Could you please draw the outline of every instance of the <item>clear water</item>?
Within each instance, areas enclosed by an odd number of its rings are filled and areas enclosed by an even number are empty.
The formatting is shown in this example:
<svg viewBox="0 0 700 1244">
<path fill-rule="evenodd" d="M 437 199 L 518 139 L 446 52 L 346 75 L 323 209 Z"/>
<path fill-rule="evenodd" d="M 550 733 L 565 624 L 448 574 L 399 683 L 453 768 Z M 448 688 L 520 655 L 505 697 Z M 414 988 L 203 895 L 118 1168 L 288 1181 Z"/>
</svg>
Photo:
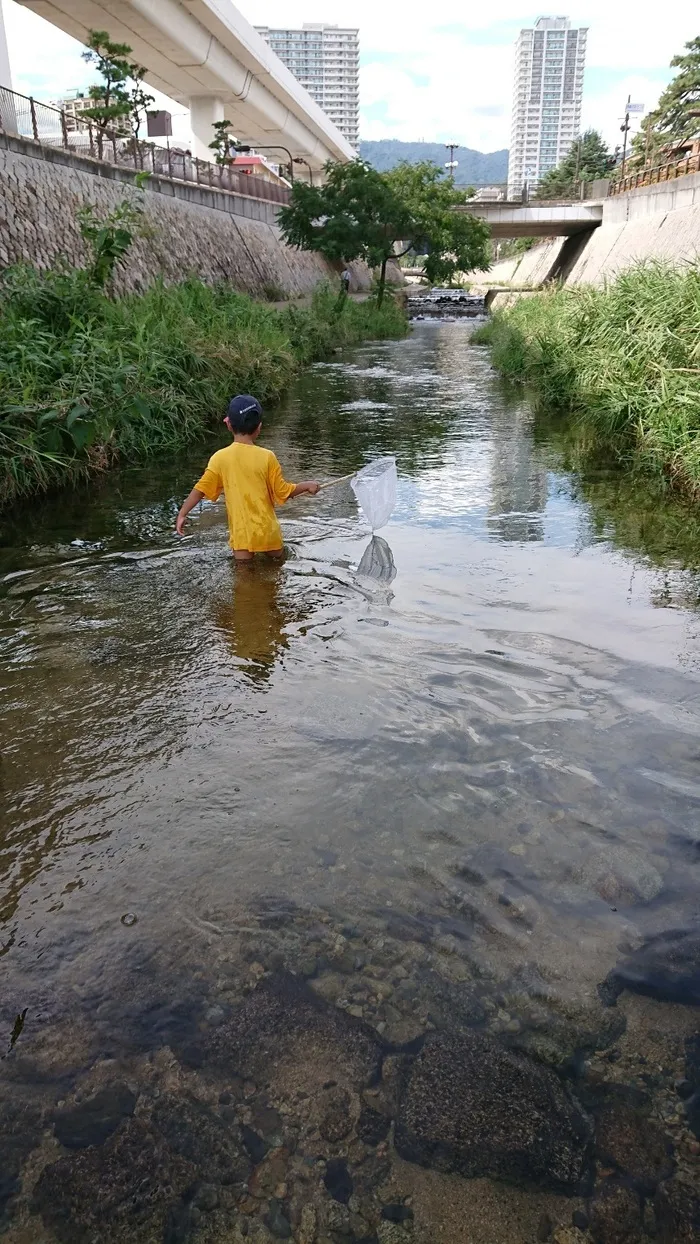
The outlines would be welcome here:
<svg viewBox="0 0 700 1244">
<path fill-rule="evenodd" d="M 135 1026 L 157 1045 L 150 1006 L 160 991 L 172 1003 L 217 996 L 223 964 L 234 962 L 244 933 L 311 910 L 339 928 L 453 953 L 496 995 L 525 968 L 546 983 L 552 1006 L 586 1007 L 622 952 L 652 932 L 689 923 L 698 900 L 700 821 L 699 541 L 690 511 L 613 472 L 572 472 L 577 442 L 560 425 L 537 423 L 526 400 L 503 389 L 465 323 L 419 323 L 407 341 L 368 345 L 311 368 L 266 423 L 263 436 L 292 478 L 342 476 L 381 453 L 397 455 L 399 504 L 383 535 L 397 568 L 392 583 L 356 573 L 370 536 L 347 485 L 289 503 L 282 515 L 289 560 L 236 572 L 229 559 L 222 506 L 205 506 L 182 543 L 172 536 L 175 513 L 209 451 L 118 473 L 89 490 L 37 504 L 6 519 L 0 551 L 0 652 L 2 656 L 2 1018 L 9 1032 L 16 1011 L 29 1007 L 22 1043 L 28 1053 L 64 1033 L 52 1057 L 69 1066 L 120 1038 L 128 1049 Z M 67 1017 L 80 1037 L 73 1049 L 60 1025 Z"/>
</svg>

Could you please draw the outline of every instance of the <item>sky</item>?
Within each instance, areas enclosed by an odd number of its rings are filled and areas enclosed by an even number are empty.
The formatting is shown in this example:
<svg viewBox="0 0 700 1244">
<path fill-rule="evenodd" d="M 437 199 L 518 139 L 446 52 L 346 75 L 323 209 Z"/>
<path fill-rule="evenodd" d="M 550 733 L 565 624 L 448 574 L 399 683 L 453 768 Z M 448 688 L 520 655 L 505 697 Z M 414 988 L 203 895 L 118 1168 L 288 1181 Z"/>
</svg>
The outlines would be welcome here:
<svg viewBox="0 0 700 1244">
<path fill-rule="evenodd" d="M 520 0 L 497 0 L 493 4 L 469 5 L 463 0 L 434 0 L 429 4 L 406 0 L 400 5 L 372 0 L 240 0 L 238 6 L 250 23 L 287 26 L 315 20 L 360 27 L 361 56 L 361 138 L 456 142 L 486 152 L 508 147 L 514 43 L 522 26 L 531 26 L 538 16 L 557 12 L 530 8 Z M 650 109 L 672 75 L 668 62 L 686 42 L 700 33 L 700 17 L 695 0 L 668 0 L 662 5 L 645 0 L 580 0 L 581 7 L 567 11 L 574 25 L 589 26 L 582 125 L 599 129 L 612 146 L 617 145 L 624 103 L 628 96 Z M 48 102 L 93 80 L 80 57 L 81 45 L 12 0 L 2 0 L 15 89 Z M 173 104 L 174 135 L 184 137 L 189 131 L 182 105 Z M 169 106 L 160 95 L 157 106 Z"/>
</svg>

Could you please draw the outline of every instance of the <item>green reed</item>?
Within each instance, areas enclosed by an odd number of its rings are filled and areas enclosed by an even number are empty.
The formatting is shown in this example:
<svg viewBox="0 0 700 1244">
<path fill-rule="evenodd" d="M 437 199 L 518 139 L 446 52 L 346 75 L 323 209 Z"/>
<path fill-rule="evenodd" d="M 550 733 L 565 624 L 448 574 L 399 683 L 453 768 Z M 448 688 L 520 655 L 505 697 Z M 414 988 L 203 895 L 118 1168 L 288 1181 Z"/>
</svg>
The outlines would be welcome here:
<svg viewBox="0 0 700 1244">
<path fill-rule="evenodd" d="M 300 367 L 342 346 L 370 338 L 400 337 L 408 330 L 403 309 L 390 298 L 380 309 L 373 298 L 360 303 L 340 300 L 331 287 L 320 287 L 309 306 L 288 305 L 280 311 L 224 286 L 209 287 L 194 278 L 174 286 L 156 285 L 144 293 L 112 301 L 92 286 L 83 272 L 69 269 L 41 274 L 25 265 L 6 270 L 0 282 L 0 507 L 16 498 L 90 475 L 114 463 L 179 449 L 219 423 L 231 394 L 249 390 L 265 401 L 278 397 Z"/>
<path fill-rule="evenodd" d="M 647 262 L 628 269 L 607 287 L 560 287 L 517 301 L 511 309 L 497 313 L 473 338 L 491 346 L 494 364 L 505 377 L 526 383 L 542 405 L 575 412 L 593 436 L 617 455 L 634 456 L 642 465 L 665 475 L 690 495 L 700 496 L 700 266 L 676 268 L 661 262 Z"/>
</svg>

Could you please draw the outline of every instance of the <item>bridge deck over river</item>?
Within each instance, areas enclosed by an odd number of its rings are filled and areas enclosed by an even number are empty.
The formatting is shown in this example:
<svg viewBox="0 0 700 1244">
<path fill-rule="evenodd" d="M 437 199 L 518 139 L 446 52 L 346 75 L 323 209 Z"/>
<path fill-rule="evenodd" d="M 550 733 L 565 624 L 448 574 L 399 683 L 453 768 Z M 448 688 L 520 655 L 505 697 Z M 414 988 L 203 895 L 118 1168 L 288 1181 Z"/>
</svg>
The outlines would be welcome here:
<svg viewBox="0 0 700 1244">
<path fill-rule="evenodd" d="M 594 229 L 602 223 L 603 213 L 603 201 L 523 202 L 519 200 L 494 202 L 469 201 L 456 209 L 478 217 L 488 222 L 494 238 L 568 236 Z"/>
<path fill-rule="evenodd" d="M 287 148 L 294 157 L 301 156 L 317 171 L 329 159 L 345 162 L 355 158 L 355 151 L 304 88 L 232 3 L 214 0 L 18 0 L 22 4 L 85 44 L 90 30 L 108 30 L 111 39 L 131 46 L 135 60 L 146 68 L 145 81 L 190 109 L 196 157 L 211 159 L 212 123 L 227 117 L 230 121 L 238 139 L 277 148 L 280 157 Z"/>
</svg>

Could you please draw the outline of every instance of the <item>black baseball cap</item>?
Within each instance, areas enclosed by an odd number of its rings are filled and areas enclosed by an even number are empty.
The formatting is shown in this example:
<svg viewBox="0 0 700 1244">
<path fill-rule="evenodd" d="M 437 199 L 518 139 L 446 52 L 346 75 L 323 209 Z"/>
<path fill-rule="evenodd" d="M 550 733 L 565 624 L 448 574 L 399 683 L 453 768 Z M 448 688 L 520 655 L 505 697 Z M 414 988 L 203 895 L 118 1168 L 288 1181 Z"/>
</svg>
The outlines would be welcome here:
<svg viewBox="0 0 700 1244">
<path fill-rule="evenodd" d="M 245 394 L 234 397 L 229 404 L 226 418 L 234 433 L 249 435 L 253 433 L 261 422 L 263 412 L 259 401 L 251 395 Z"/>
<path fill-rule="evenodd" d="M 254 414 L 258 416 L 257 423 L 262 418 L 263 412 L 261 405 L 255 397 L 249 394 L 242 394 L 231 399 L 228 409 L 228 416 L 232 421 L 241 419 Z"/>
</svg>

